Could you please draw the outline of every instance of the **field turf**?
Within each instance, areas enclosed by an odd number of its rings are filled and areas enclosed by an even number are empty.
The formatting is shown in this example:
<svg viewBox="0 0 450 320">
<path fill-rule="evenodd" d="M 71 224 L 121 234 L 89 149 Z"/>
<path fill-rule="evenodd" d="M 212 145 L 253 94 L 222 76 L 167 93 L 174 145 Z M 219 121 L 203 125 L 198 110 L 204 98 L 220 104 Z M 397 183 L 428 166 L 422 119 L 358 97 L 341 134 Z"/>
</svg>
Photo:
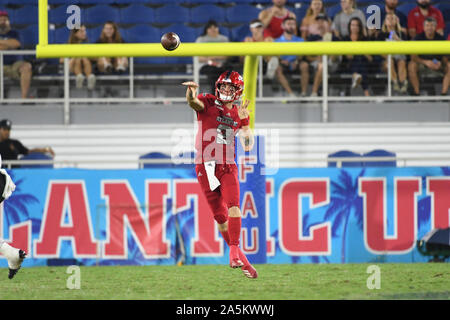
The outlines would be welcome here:
<svg viewBox="0 0 450 320">
<path fill-rule="evenodd" d="M 168 266 L 123 266 L 81 267 L 81 289 L 67 289 L 67 280 L 70 275 L 66 273 L 67 267 L 38 267 L 22 268 L 13 280 L 7 279 L 7 268 L 0 269 L 0 300 L 16 299 L 122 299 L 177 300 L 181 299 L 206 300 L 267 300 L 342 299 L 450 299 L 450 265 L 446 263 L 430 263 L 426 264 L 378 264 L 381 272 L 381 288 L 369 290 L 366 285 L 369 275 L 366 271 L 369 264 L 312 264 L 256 265 L 259 275 L 259 279 L 247 279 L 239 269 L 232 269 L 224 265 Z"/>
</svg>

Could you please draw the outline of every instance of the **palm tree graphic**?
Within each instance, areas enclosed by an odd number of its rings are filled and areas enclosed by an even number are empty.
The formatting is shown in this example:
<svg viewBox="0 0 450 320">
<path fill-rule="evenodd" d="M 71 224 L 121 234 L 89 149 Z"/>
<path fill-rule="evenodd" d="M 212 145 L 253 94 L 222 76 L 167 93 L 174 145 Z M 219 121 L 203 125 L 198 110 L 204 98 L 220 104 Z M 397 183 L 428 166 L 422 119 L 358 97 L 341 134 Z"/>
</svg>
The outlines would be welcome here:
<svg viewBox="0 0 450 320">
<path fill-rule="evenodd" d="M 358 181 L 360 177 L 364 176 L 365 170 L 364 168 L 354 180 L 348 171 L 341 169 L 341 171 L 337 181 L 331 181 L 331 195 L 330 204 L 325 214 L 324 219 L 326 221 L 332 221 L 332 238 L 338 237 L 338 230 L 342 228 L 342 237 L 341 260 L 344 263 L 346 254 L 345 250 L 346 236 L 347 229 L 350 216 L 353 214 L 357 222 L 357 226 L 362 232 L 363 226 L 363 199 L 358 194 Z"/>
<path fill-rule="evenodd" d="M 14 182 L 16 186 L 15 190 L 9 198 L 5 201 L 3 206 L 6 218 L 7 226 L 8 227 L 13 225 L 27 220 L 31 220 L 32 224 L 33 234 L 36 230 L 36 223 L 40 228 L 40 221 L 30 217 L 27 206 L 27 204 L 35 203 L 39 203 L 39 199 L 32 195 L 33 194 L 22 193 L 22 187 L 25 179 L 16 180 L 13 171 L 8 171 L 8 173 Z M 39 227 L 36 231 L 39 232 Z"/>
</svg>

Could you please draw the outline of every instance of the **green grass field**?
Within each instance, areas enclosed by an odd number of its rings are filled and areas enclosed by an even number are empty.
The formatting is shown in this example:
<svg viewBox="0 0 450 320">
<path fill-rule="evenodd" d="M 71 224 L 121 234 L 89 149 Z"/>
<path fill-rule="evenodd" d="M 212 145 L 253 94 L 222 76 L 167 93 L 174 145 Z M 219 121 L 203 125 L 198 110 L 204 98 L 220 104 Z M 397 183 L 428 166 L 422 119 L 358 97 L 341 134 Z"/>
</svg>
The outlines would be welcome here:
<svg viewBox="0 0 450 320">
<path fill-rule="evenodd" d="M 66 273 L 67 267 L 44 267 L 22 268 L 13 280 L 7 279 L 7 269 L 0 269 L 0 300 L 11 299 L 128 299 L 173 300 L 177 299 L 212 300 L 238 300 L 245 299 L 254 300 L 343 299 L 450 299 L 450 265 L 446 263 L 429 263 L 427 264 L 378 264 L 381 271 L 381 288 L 369 290 L 367 286 L 367 280 L 370 275 L 366 272 L 369 264 L 332 264 L 310 265 L 306 264 L 286 265 L 256 265 L 259 275 L 259 279 L 247 279 L 239 269 L 233 269 L 223 265 L 191 266 L 129 266 L 99 267 L 81 267 L 81 289 L 67 289 L 67 280 L 71 275 Z"/>
</svg>

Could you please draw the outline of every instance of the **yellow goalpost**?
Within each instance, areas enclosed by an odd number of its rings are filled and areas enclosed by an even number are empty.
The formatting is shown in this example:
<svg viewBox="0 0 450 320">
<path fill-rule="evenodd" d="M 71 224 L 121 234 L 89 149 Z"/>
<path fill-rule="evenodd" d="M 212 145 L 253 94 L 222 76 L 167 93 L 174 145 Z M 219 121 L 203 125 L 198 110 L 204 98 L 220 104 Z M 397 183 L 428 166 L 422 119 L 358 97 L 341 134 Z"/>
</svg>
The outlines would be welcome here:
<svg viewBox="0 0 450 320">
<path fill-rule="evenodd" d="M 116 56 L 137 57 L 152 57 L 165 56 L 169 57 L 192 56 L 245 56 L 243 77 L 245 82 L 244 97 L 250 100 L 249 108 L 251 115 L 251 127 L 254 128 L 256 87 L 258 64 L 257 56 L 302 55 L 361 55 L 365 54 L 376 55 L 399 54 L 450 54 L 450 41 L 375 41 L 353 42 L 340 41 L 336 42 L 294 42 L 288 43 L 262 42 L 238 43 L 234 42 L 222 43 L 183 43 L 183 38 L 179 47 L 173 51 L 166 51 L 160 43 L 135 43 L 113 44 L 48 44 L 48 0 L 39 0 L 39 43 L 36 47 L 36 58 L 84 57 L 112 57 Z"/>
</svg>

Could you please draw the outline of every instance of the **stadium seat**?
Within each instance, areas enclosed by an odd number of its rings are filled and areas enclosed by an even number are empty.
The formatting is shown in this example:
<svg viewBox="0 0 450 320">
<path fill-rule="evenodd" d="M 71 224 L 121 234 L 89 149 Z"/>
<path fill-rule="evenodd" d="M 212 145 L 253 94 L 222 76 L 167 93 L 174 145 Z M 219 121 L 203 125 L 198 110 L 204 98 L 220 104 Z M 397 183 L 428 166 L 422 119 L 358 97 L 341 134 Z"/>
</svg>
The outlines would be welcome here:
<svg viewBox="0 0 450 320">
<path fill-rule="evenodd" d="M 119 27 L 119 31 L 122 39 L 124 42 L 131 42 L 129 41 L 128 40 L 128 29 L 122 28 Z"/>
<path fill-rule="evenodd" d="M 263 5 L 267 6 L 265 5 L 271 5 L 273 4 L 272 0 L 243 0 L 243 2 L 250 3 L 254 3 Z"/>
<path fill-rule="evenodd" d="M 54 35 L 55 35 L 54 39 L 54 43 L 60 44 L 63 43 L 67 43 L 69 38 L 70 32 L 65 26 L 60 28 L 59 28 L 54 31 Z"/>
<path fill-rule="evenodd" d="M 35 47 L 38 43 L 38 24 L 34 24 L 29 26 L 24 29 L 19 30 L 21 46 L 22 49 L 34 49 Z"/>
<path fill-rule="evenodd" d="M 327 14 L 330 19 L 333 20 L 336 14 L 340 12 L 341 11 L 341 7 L 340 4 L 336 4 L 326 9 Z"/>
<path fill-rule="evenodd" d="M 351 151 L 346 150 L 342 150 L 328 155 L 328 158 L 332 158 L 343 157 L 347 158 L 354 157 L 359 158 L 362 156 L 358 153 Z M 364 163 L 362 162 L 358 162 L 348 161 L 349 162 L 343 161 L 342 160 L 341 167 L 363 167 Z M 328 167 L 337 167 L 337 162 L 328 160 Z"/>
<path fill-rule="evenodd" d="M 37 5 L 37 1 L 35 0 L 3 0 L 2 3 L 4 3 L 6 5 Z"/>
<path fill-rule="evenodd" d="M 258 18 L 259 12 L 262 11 L 254 6 L 247 4 L 240 4 L 229 8 L 226 11 L 226 17 L 228 22 L 231 23 L 245 23 L 247 26 L 251 20 Z"/>
<path fill-rule="evenodd" d="M 113 1 L 109 0 L 78 0 L 78 3 L 84 5 L 88 5 L 93 4 L 97 5 L 104 4 L 106 5 L 111 3 Z"/>
<path fill-rule="evenodd" d="M 145 3 L 153 5 L 161 5 L 174 4 L 178 4 L 182 2 L 181 0 L 138 0 L 141 1 L 143 3 Z"/>
<path fill-rule="evenodd" d="M 240 42 L 244 41 L 245 37 L 250 36 L 251 36 L 251 33 L 248 24 L 243 24 L 243 25 L 232 28 L 231 33 L 231 41 Z"/>
<path fill-rule="evenodd" d="M 203 0 L 178 0 L 178 3 L 185 4 L 190 4 L 188 5 L 195 4 L 206 4 L 217 3 L 220 1 Z M 223 2 L 225 1 L 221 1 L 219 2 Z M 233 1 L 233 2 L 237 2 L 236 1 Z M 237 1 L 238 2 L 240 2 L 241 1 Z"/>
<path fill-rule="evenodd" d="M 132 43 L 159 43 L 162 33 L 160 29 L 152 27 L 148 25 L 144 24 L 140 24 L 127 29 L 127 37 L 126 41 Z M 165 63 L 166 61 L 164 57 L 136 57 L 134 60 L 136 64 L 154 64 Z"/>
<path fill-rule="evenodd" d="M 54 159 L 50 156 L 46 154 L 38 152 L 33 152 L 26 155 L 19 159 L 21 160 L 50 160 Z M 53 164 L 29 164 L 27 165 L 21 165 L 21 168 L 53 168 Z"/>
<path fill-rule="evenodd" d="M 103 28 L 103 26 L 97 26 L 99 27 L 91 28 L 87 28 L 86 33 L 87 31 L 87 38 L 89 43 L 95 43 L 99 38 Z"/>
<path fill-rule="evenodd" d="M 446 26 L 444 32 L 444 36 L 446 40 L 447 38 L 450 34 L 450 23 L 448 22 L 447 21 Z"/>
<path fill-rule="evenodd" d="M 224 36 L 228 37 L 228 38 L 231 42 L 231 32 L 230 28 L 223 26 L 219 26 L 219 30 L 220 34 L 224 35 Z"/>
<path fill-rule="evenodd" d="M 226 10 L 223 8 L 213 4 L 203 4 L 190 9 L 190 23 L 206 23 L 210 20 L 214 20 L 218 23 L 222 23 L 226 21 Z"/>
<path fill-rule="evenodd" d="M 153 1 L 151 0 L 114 0 L 113 3 L 120 4 L 146 4 L 153 3 Z"/>
<path fill-rule="evenodd" d="M 298 24 L 300 25 L 302 21 L 306 14 L 307 10 L 309 6 L 310 5 L 303 5 L 299 8 L 294 8 L 293 11 L 295 13 Z"/>
<path fill-rule="evenodd" d="M 120 23 L 125 24 L 137 24 L 150 23 L 154 21 L 154 9 L 141 4 L 133 4 L 120 10 Z"/>
<path fill-rule="evenodd" d="M 392 152 L 386 150 L 380 149 L 376 149 L 361 155 L 364 157 L 396 157 L 396 154 Z M 395 160 L 393 161 L 364 161 L 364 166 L 367 167 L 396 167 L 396 162 Z"/>
<path fill-rule="evenodd" d="M 440 3 L 436 4 L 436 7 L 442 12 L 443 16 L 445 22 L 450 22 L 450 3 Z"/>
<path fill-rule="evenodd" d="M 184 23 L 189 22 L 189 9 L 173 4 L 169 4 L 162 7 L 156 8 L 154 12 L 154 23 L 165 24 L 180 23 Z"/>
<path fill-rule="evenodd" d="M 179 36 L 181 41 L 184 42 L 195 42 L 195 41 L 197 37 L 197 31 L 195 28 L 184 25 L 185 24 L 173 24 L 168 26 L 161 29 L 161 34 L 163 34 L 167 32 L 174 32 Z"/>
<path fill-rule="evenodd" d="M 397 10 L 402 13 L 403 13 L 407 18 L 410 11 L 418 5 L 415 3 L 403 3 L 397 7 Z"/>
<path fill-rule="evenodd" d="M 120 15 L 119 10 L 108 5 L 98 5 L 93 7 L 86 9 L 86 19 L 82 23 L 89 24 L 103 24 L 108 21 L 120 22 Z"/>
<path fill-rule="evenodd" d="M 52 8 L 48 11 L 48 15 L 49 23 L 58 24 L 65 24 L 67 19 L 70 15 L 67 12 L 68 5 L 60 5 L 60 6 Z M 82 16 L 82 21 L 84 20 Z"/>
<path fill-rule="evenodd" d="M 151 152 L 146 154 L 139 157 L 139 159 L 171 159 L 171 156 L 168 155 L 163 153 L 157 152 Z M 144 165 L 143 163 L 143 168 L 174 168 L 174 164 L 172 163 L 155 163 L 157 164 L 149 163 L 145 163 Z"/>
<path fill-rule="evenodd" d="M 10 21 L 12 25 L 22 25 L 37 24 L 38 22 L 38 7 L 35 5 L 26 5 L 14 10 L 9 10 L 10 14 Z"/>
<path fill-rule="evenodd" d="M 144 24 L 140 24 L 130 28 L 127 30 L 128 36 L 128 41 L 134 43 L 151 43 L 160 42 L 161 35 L 162 35 L 160 30 L 151 26 Z"/>
<path fill-rule="evenodd" d="M 48 4 L 51 5 L 60 5 L 64 4 L 67 5 L 78 4 L 79 2 L 80 1 L 63 0 L 48 0 Z"/>
</svg>

